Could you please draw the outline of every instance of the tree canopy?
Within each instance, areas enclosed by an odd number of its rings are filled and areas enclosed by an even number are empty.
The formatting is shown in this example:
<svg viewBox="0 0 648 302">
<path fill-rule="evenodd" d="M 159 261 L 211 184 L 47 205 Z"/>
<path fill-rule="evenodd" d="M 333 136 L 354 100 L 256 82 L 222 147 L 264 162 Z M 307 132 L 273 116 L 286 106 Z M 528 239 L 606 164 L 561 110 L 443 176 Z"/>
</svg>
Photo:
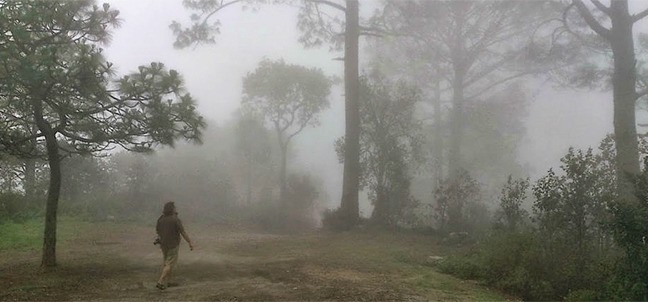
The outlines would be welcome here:
<svg viewBox="0 0 648 302">
<path fill-rule="evenodd" d="M 61 185 L 60 161 L 63 156 L 76 153 L 93 154 L 119 146 L 132 151 L 151 151 L 156 144 L 172 145 L 178 137 L 199 141 L 204 122 L 196 111 L 194 100 L 184 89 L 181 77 L 176 71 L 166 69 L 162 63 L 153 63 L 141 67 L 133 74 L 117 78 L 110 62 L 105 61 L 100 45 L 109 41 L 111 28 L 119 25 L 118 12 L 107 5 L 98 6 L 92 1 L 6 1 L 0 2 L 0 74 L 0 151 L 24 157 L 46 157 L 51 171 L 47 205 L 43 265 L 55 266 L 56 216 Z"/>
<path fill-rule="evenodd" d="M 318 114 L 329 106 L 328 97 L 330 93 L 331 82 L 321 70 L 286 63 L 282 60 L 272 61 L 266 59 L 261 62 L 255 71 L 246 75 L 243 81 L 243 106 L 260 114 L 267 123 L 276 131 L 279 147 L 282 155 L 280 181 L 282 199 L 285 195 L 286 185 L 286 158 L 289 144 L 292 139 L 308 126 L 319 125 Z"/>
</svg>

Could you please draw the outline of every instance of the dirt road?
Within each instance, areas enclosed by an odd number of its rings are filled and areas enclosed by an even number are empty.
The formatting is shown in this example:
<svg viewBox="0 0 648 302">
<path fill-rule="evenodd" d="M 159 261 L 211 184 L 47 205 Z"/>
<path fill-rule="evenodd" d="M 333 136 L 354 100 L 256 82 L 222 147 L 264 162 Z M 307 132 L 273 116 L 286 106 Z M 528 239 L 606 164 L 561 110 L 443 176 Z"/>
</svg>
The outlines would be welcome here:
<svg viewBox="0 0 648 302">
<path fill-rule="evenodd" d="M 161 257 L 159 249 L 152 244 L 153 232 L 151 227 L 102 223 L 88 231 L 80 231 L 77 237 L 59 245 L 58 254 L 59 267 L 49 272 L 44 272 L 38 268 L 40 254 L 37 250 L 4 252 L 0 260 L 0 300 L 94 301 L 109 300 L 131 301 L 152 300 L 184 301 L 209 300 L 232 301 L 301 301 L 305 300 L 364 301 L 404 300 L 411 301 L 442 300 L 500 300 L 503 296 L 474 284 L 437 273 L 425 264 L 426 258 L 440 252 L 431 239 L 422 236 L 395 234 L 375 234 L 368 232 L 356 232 L 340 234 L 315 233 L 296 235 L 278 235 L 213 227 L 193 227 L 192 233 L 197 249 L 191 252 L 185 243 L 181 246 L 179 263 L 172 281 L 178 285 L 162 291 L 155 288 L 155 281 L 160 271 Z"/>
</svg>

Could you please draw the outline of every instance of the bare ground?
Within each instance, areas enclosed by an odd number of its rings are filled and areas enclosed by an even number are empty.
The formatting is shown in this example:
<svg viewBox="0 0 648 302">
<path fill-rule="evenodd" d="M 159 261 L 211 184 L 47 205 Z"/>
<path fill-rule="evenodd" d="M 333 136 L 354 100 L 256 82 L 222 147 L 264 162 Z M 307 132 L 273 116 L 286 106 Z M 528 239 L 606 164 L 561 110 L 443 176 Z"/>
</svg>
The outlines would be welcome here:
<svg viewBox="0 0 648 302">
<path fill-rule="evenodd" d="M 190 252 L 186 244 L 181 246 L 180 259 L 172 280 L 177 285 L 161 291 L 154 287 L 161 267 L 161 252 L 153 243 L 153 231 L 151 227 L 99 223 L 86 231 L 80 229 L 77 237 L 58 244 L 58 268 L 46 272 L 39 268 L 40 251 L 0 251 L 0 301 L 31 300 L 45 301 L 156 300 L 181 301 L 211 300 L 228 301 L 301 301 L 305 300 L 362 301 L 494 300 L 506 299 L 501 295 L 472 283 L 438 273 L 425 264 L 427 257 L 445 253 L 431 238 L 419 235 L 362 231 L 337 234 L 318 232 L 295 235 L 280 235 L 218 227 L 192 227 L 192 233 L 197 249 Z"/>
</svg>

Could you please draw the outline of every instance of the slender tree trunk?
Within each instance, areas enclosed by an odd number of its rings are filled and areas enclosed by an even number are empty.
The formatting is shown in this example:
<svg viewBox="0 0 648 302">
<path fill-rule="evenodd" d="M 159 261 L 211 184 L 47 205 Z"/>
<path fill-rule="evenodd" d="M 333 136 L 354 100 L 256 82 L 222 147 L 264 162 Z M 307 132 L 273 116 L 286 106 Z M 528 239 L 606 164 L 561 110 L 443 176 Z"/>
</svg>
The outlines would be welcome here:
<svg viewBox="0 0 648 302">
<path fill-rule="evenodd" d="M 60 163 L 61 161 L 59 156 L 58 145 L 55 134 L 49 133 L 45 137 L 50 174 L 50 178 L 47 198 L 45 218 L 44 240 L 43 247 L 43 253 L 41 266 L 48 267 L 56 266 L 57 213 L 61 186 L 61 168 Z"/>
<path fill-rule="evenodd" d="M 24 176 L 25 176 L 23 185 L 27 199 L 30 204 L 30 206 L 34 206 L 37 202 L 35 194 L 36 180 L 36 159 L 32 158 L 29 158 L 24 160 Z M 35 135 L 38 131 L 38 127 L 35 125 L 30 125 L 32 126 L 27 126 L 30 131 L 30 135 Z M 31 142 L 31 146 L 35 151 L 37 147 L 37 140 L 35 137 Z"/>
<path fill-rule="evenodd" d="M 462 142 L 463 134 L 464 98 L 464 92 L 463 88 L 464 75 L 461 67 L 457 67 L 455 70 L 455 76 L 452 84 L 453 88 L 453 94 L 452 119 L 450 125 L 451 125 L 450 138 L 448 169 L 449 177 L 452 178 L 459 176 L 462 166 L 461 146 Z"/>
<path fill-rule="evenodd" d="M 466 4 L 458 1 L 451 12 L 455 15 L 456 24 L 454 24 L 453 32 L 455 41 L 453 47 L 452 53 L 453 70 L 454 74 L 452 84 L 453 93 L 451 118 L 450 125 L 450 136 L 448 160 L 448 176 L 453 179 L 459 176 L 462 165 L 461 147 L 463 134 L 464 98 L 464 83 L 467 70 L 467 59 L 465 55 L 465 48 L 463 34 L 464 23 L 465 19 L 463 6 Z"/>
<path fill-rule="evenodd" d="M 280 183 L 280 197 L 281 203 L 286 204 L 286 196 L 287 186 L 286 182 L 287 168 L 287 150 L 288 142 L 284 142 L 286 143 L 281 143 L 280 147 L 281 157 L 279 181 Z"/>
<path fill-rule="evenodd" d="M 250 206 L 252 202 L 252 161 L 251 161 L 248 156 L 247 169 L 247 183 L 246 202 L 247 206 Z"/>
<path fill-rule="evenodd" d="M 444 148 L 444 139 L 441 103 L 441 93 L 440 80 L 436 79 L 434 86 L 435 99 L 434 100 L 434 117 L 435 121 L 434 126 L 435 130 L 435 134 L 433 150 L 434 156 L 434 177 L 433 190 L 436 190 L 442 181 L 444 177 L 443 165 L 444 155 L 443 156 Z"/>
<path fill-rule="evenodd" d="M 618 185 L 619 195 L 624 198 L 635 199 L 633 182 L 633 176 L 640 173 L 639 159 L 635 113 L 636 91 L 636 62 L 632 29 L 633 23 L 629 14 L 627 1 L 611 1 L 611 19 L 612 23 L 610 44 L 612 48 L 614 63 L 613 86 L 614 121 L 614 131 L 615 135 Z"/>
<path fill-rule="evenodd" d="M 56 250 L 57 228 L 57 217 L 58 205 L 61 188 L 61 159 L 59 155 L 59 148 L 56 133 L 48 122 L 44 119 L 43 108 L 43 101 L 34 99 L 31 102 L 34 118 L 39 131 L 44 134 L 46 145 L 47 157 L 50 173 L 49 186 L 47 194 L 43 246 L 43 250 L 41 266 L 47 268 L 56 266 Z"/>
<path fill-rule="evenodd" d="M 343 185 L 341 205 L 341 210 L 346 219 L 349 226 L 355 225 L 359 218 L 359 205 L 358 201 L 359 187 L 359 174 L 360 166 L 359 161 L 360 143 L 359 145 L 360 131 L 359 96 L 359 27 L 359 13 L 358 0 L 346 0 L 346 7 L 345 53 L 344 65 L 345 71 L 345 140 Z"/>
</svg>

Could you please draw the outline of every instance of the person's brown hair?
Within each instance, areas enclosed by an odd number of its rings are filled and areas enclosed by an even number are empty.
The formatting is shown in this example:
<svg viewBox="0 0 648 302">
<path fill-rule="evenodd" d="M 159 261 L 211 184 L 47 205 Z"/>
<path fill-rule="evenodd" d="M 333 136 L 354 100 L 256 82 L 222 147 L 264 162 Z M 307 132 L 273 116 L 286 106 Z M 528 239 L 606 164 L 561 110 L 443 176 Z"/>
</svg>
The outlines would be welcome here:
<svg viewBox="0 0 648 302">
<path fill-rule="evenodd" d="M 163 212 L 163 215 L 167 216 L 172 215 L 176 213 L 175 209 L 175 205 L 173 201 L 170 201 L 164 204 Z"/>
</svg>

